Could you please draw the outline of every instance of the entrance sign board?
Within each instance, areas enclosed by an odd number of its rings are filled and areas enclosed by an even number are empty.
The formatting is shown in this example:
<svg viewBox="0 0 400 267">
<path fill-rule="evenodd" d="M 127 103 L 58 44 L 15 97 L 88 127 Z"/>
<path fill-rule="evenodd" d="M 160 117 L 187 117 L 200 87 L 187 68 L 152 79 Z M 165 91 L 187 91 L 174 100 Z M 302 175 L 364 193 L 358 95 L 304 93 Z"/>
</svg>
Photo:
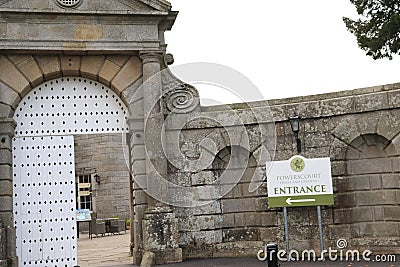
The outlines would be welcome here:
<svg viewBox="0 0 400 267">
<path fill-rule="evenodd" d="M 275 161 L 266 163 L 269 208 L 284 207 L 313 206 L 334 205 L 330 158 L 321 158 L 307 159 L 301 156 L 297 155 L 286 161 Z"/>
</svg>

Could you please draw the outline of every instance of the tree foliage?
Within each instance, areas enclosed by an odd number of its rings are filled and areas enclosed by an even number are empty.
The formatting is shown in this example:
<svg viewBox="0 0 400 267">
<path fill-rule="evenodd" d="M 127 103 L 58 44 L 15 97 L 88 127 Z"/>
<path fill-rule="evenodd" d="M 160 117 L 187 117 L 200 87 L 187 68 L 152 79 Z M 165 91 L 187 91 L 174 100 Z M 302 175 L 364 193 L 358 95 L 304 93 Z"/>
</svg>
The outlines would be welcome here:
<svg viewBox="0 0 400 267">
<path fill-rule="evenodd" d="M 348 30 L 356 36 L 358 44 L 361 49 L 365 50 L 367 55 L 371 56 L 375 59 L 386 58 L 392 59 L 393 55 L 400 54 L 400 0 L 350 0 L 353 5 L 357 8 L 357 12 L 359 16 L 357 20 L 353 20 L 345 17 L 343 19 Z"/>
</svg>

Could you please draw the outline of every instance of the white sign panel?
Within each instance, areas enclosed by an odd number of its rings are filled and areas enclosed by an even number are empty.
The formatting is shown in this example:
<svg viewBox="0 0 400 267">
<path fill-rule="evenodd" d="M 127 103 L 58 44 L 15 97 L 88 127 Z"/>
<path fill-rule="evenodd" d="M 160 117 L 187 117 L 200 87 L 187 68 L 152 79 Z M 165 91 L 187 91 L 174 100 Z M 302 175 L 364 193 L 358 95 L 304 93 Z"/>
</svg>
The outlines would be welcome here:
<svg viewBox="0 0 400 267">
<path fill-rule="evenodd" d="M 295 156 L 286 161 L 282 161 L 266 162 L 268 194 L 269 207 L 273 208 L 275 207 L 308 206 L 333 205 L 333 190 L 331 172 L 330 158 L 321 158 L 307 159 L 301 156 Z"/>
</svg>

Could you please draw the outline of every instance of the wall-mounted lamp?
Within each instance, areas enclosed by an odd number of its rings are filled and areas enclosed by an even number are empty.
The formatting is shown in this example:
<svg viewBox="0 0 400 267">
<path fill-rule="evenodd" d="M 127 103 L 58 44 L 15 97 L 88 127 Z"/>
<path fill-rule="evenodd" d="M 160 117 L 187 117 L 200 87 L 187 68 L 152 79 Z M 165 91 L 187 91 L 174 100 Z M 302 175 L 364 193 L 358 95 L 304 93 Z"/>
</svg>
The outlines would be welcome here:
<svg viewBox="0 0 400 267">
<path fill-rule="evenodd" d="M 294 134 L 297 146 L 297 152 L 300 153 L 301 153 L 301 141 L 298 136 L 298 134 L 300 130 L 300 122 L 301 118 L 296 113 L 293 117 L 289 117 L 289 120 L 291 128 Z"/>
<path fill-rule="evenodd" d="M 100 176 L 96 173 L 94 176 L 94 178 L 97 184 L 100 184 Z"/>
</svg>

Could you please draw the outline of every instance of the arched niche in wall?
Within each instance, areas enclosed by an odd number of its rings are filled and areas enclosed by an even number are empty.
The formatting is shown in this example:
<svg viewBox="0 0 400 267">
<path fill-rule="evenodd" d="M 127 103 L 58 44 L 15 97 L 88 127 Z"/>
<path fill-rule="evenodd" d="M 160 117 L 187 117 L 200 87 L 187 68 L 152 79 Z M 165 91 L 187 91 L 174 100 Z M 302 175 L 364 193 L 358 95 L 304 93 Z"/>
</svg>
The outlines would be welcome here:
<svg viewBox="0 0 400 267">
<path fill-rule="evenodd" d="M 380 251 L 388 249 L 392 246 L 398 246 L 400 239 L 398 224 L 400 220 L 400 168 L 398 152 L 393 144 L 383 136 L 376 134 L 365 134 L 357 137 L 350 143 L 345 154 L 346 170 L 346 175 L 342 178 L 337 196 L 338 204 L 336 214 L 336 222 L 340 224 L 347 224 L 347 231 L 342 232 L 342 236 L 351 238 L 351 245 L 358 248 L 370 249 L 375 247 Z"/>
</svg>

